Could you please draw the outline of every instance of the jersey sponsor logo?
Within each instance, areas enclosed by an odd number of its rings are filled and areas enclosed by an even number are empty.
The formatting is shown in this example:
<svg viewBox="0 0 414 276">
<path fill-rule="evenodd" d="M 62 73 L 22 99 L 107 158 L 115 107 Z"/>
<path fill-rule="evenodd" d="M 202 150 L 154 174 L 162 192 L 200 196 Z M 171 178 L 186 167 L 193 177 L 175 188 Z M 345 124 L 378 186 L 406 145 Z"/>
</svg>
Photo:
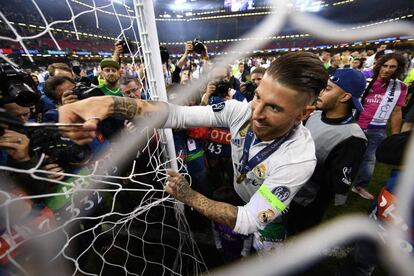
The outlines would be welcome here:
<svg viewBox="0 0 414 276">
<path fill-rule="evenodd" d="M 342 178 L 342 182 L 347 185 L 351 185 L 352 183 L 351 179 L 350 178 L 350 174 L 352 170 L 352 168 L 350 167 L 344 167 L 343 170 L 343 175 L 344 177 Z"/>
<path fill-rule="evenodd" d="M 258 214 L 258 220 L 262 223 L 267 223 L 272 221 L 276 214 L 275 213 L 272 209 L 266 209 L 268 210 L 260 211 Z"/>
<path fill-rule="evenodd" d="M 256 177 L 260 179 L 264 179 L 266 175 L 266 165 L 265 167 L 264 163 L 262 163 L 258 165 L 253 169 L 253 172 Z"/>
<path fill-rule="evenodd" d="M 229 130 L 228 129 L 212 128 L 209 132 L 208 137 L 207 139 L 213 142 L 221 144 L 226 144 L 226 145 L 230 144 L 231 139 L 231 135 Z"/>
<path fill-rule="evenodd" d="M 212 110 L 215 112 L 219 112 L 223 110 L 225 106 L 225 102 L 220 102 L 222 103 L 213 104 L 212 106 Z"/>
<path fill-rule="evenodd" d="M 288 187 L 284 186 L 279 186 L 272 190 L 272 194 L 274 194 L 279 200 L 283 202 L 287 199 L 289 198 L 290 194 L 290 189 Z"/>
</svg>

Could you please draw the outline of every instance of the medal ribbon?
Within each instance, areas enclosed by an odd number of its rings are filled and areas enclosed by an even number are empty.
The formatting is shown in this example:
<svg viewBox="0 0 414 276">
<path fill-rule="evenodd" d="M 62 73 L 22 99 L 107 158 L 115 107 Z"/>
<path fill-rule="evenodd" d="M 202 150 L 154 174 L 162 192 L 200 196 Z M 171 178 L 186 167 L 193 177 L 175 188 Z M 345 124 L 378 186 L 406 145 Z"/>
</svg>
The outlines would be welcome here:
<svg viewBox="0 0 414 276">
<path fill-rule="evenodd" d="M 249 160 L 248 160 L 250 148 L 255 136 L 250 127 L 247 133 L 243 149 L 243 154 L 240 160 L 241 165 L 239 166 L 238 170 L 241 175 L 245 174 L 250 171 L 259 164 L 267 158 L 273 153 L 279 149 L 279 148 L 287 139 L 293 132 L 294 127 L 284 135 L 276 139 L 259 152 L 253 157 Z"/>
</svg>

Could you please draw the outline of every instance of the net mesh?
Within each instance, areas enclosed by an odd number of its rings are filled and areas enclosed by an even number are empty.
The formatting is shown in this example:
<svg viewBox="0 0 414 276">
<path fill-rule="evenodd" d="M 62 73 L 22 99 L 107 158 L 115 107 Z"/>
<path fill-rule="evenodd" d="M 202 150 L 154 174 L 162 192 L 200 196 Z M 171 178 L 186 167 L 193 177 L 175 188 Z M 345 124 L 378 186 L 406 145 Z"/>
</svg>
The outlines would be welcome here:
<svg viewBox="0 0 414 276">
<path fill-rule="evenodd" d="M 15 180 L 6 176 L 0 194 L 1 228 L 5 230 L 0 239 L 0 263 L 11 271 L 24 274 L 42 274 L 46 271 L 58 271 L 65 275 L 77 274 L 92 275 L 169 275 L 196 274 L 207 269 L 193 239 L 183 211 L 163 190 L 167 170 L 175 160 L 167 160 L 165 135 L 147 126 L 142 132 L 132 128 L 127 136 L 140 135 L 145 142 L 141 145 L 135 145 L 129 149 L 129 153 L 136 152 L 123 166 L 112 162 L 113 153 L 122 141 L 114 142 L 109 146 L 101 149 L 98 157 L 72 173 L 54 173 L 41 166 L 46 156 L 42 155 L 36 166 L 28 170 L 15 169 L 5 166 L 0 168 L 1 172 L 9 172 L 17 174 L 24 179 L 30 178 L 31 185 L 37 185 L 37 181 L 48 183 L 50 193 L 43 193 L 36 195 L 26 193 L 15 185 Z M 99 26 L 101 16 L 112 17 L 112 24 L 119 26 L 119 34 L 113 33 L 109 38 L 116 40 L 133 41 L 126 44 L 128 51 L 125 55 L 135 68 L 139 68 L 138 77 L 144 86 L 146 97 L 153 100 L 159 98 L 150 88 L 144 72 L 142 49 L 140 45 L 135 13 L 129 6 L 111 3 L 99 6 L 93 1 L 67 1 L 66 5 L 69 11 L 69 18 L 49 22 L 41 6 L 35 1 L 31 1 L 33 16 L 42 20 L 44 24 L 43 30 L 30 36 L 20 34 L 1 11 L 0 16 L 3 22 L 11 31 L 12 36 L 0 38 L 20 45 L 32 60 L 26 44 L 38 38 L 48 36 L 58 49 L 62 49 L 53 30 L 70 30 L 77 40 L 83 32 L 77 25 L 77 19 L 87 16 L 85 20 L 95 20 L 96 28 L 101 32 L 106 30 Z M 186 169 L 181 161 L 179 169 L 186 175 Z M 2 55 L 5 60 L 12 63 L 6 56 Z M 47 136 L 53 133 L 42 133 Z M 21 214 L 16 210 L 24 210 Z"/>
<path fill-rule="evenodd" d="M 53 173 L 66 176 L 65 181 L 51 179 L 46 176 L 52 173 L 41 168 L 42 156 L 37 166 L 29 170 L 20 170 L 2 166 L 0 170 L 22 174 L 49 183 L 54 190 L 48 194 L 28 195 L 14 187 L 13 180 L 3 176 L 5 188 L 0 190 L 2 228 L 6 229 L 0 240 L 0 262 L 19 273 L 32 274 L 47 267 L 68 274 L 104 275 L 109 274 L 121 275 L 196 274 L 207 269 L 194 241 L 183 213 L 163 191 L 166 169 L 171 161 L 165 159 L 166 153 L 164 138 L 149 127 L 139 133 L 145 141 L 145 146 L 137 151 L 135 160 L 125 162 L 131 164 L 127 169 L 118 166 L 120 158 L 117 152 L 107 151 L 76 174 Z M 61 27 L 78 38 L 81 33 L 78 21 L 84 15 L 90 15 L 97 29 L 104 30 L 99 16 L 113 16 L 113 24 L 119 25 L 119 32 L 107 36 L 114 38 L 133 38 L 138 45 L 138 33 L 135 23 L 136 15 L 131 7 L 111 3 L 98 6 L 95 0 L 87 1 L 65 0 L 70 14 L 66 19 L 50 21 L 43 13 L 37 2 L 33 0 L 31 10 L 36 12 L 44 24 L 40 32 L 30 35 L 21 35 L 2 11 L 0 18 L 10 31 L 10 36 L 0 36 L 0 40 L 19 44 L 31 58 L 26 44 L 47 35 L 60 50 L 61 46 L 55 38 L 54 28 Z M 281 255 L 261 259 L 259 267 L 256 259 L 222 272 L 249 275 L 260 272 L 267 273 L 283 273 L 315 257 L 324 248 L 328 248 L 350 238 L 363 235 L 375 238 L 372 223 L 364 218 L 355 217 L 343 220 L 321 229 L 320 233 L 312 233 L 298 240 Z M 298 27 L 318 37 L 333 41 L 353 41 L 400 34 L 413 35 L 412 23 L 386 22 L 361 26 L 346 26 L 327 21 L 310 14 L 289 11 L 288 1 L 274 1 L 276 11 L 244 37 L 266 37 L 279 32 L 285 21 L 290 20 Z M 263 41 L 242 40 L 231 47 L 219 65 L 231 63 L 250 50 L 259 48 Z M 403 272 L 412 271 L 412 262 L 402 257 L 398 251 L 384 250 L 389 253 L 390 261 Z M 414 187 L 406 175 L 400 186 L 401 203 L 408 208 Z M 134 64 L 142 64 L 142 47 L 137 47 L 136 52 L 129 49 Z M 180 93 L 182 102 L 198 89 L 196 83 Z M 140 76 L 152 99 L 157 98 L 146 84 L 143 72 Z M 125 135 L 119 142 L 132 147 Z M 399 239 L 400 232 L 392 232 L 395 239 Z M 179 162 L 180 171 L 185 172 L 185 166 Z M 5 55 L 0 54 L 5 61 L 12 62 Z M 313 250 L 299 250 L 305 245 Z"/>
</svg>

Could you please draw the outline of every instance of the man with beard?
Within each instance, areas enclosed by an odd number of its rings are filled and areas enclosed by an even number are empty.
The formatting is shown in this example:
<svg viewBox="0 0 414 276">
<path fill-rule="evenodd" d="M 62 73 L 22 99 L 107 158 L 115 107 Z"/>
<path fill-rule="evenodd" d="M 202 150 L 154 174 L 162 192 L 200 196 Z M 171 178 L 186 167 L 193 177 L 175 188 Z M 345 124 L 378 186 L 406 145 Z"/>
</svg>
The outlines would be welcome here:
<svg viewBox="0 0 414 276">
<path fill-rule="evenodd" d="M 105 59 L 101 61 L 100 65 L 102 72 L 102 76 L 104 80 L 104 84 L 99 85 L 98 88 L 100 88 L 105 95 L 112 96 L 123 96 L 121 89 L 120 90 L 119 80 L 121 76 L 120 71 L 120 67 L 119 63 L 111 59 Z"/>
<path fill-rule="evenodd" d="M 340 206 L 345 204 L 350 186 L 357 172 L 366 148 L 366 138 L 364 133 L 355 121 L 352 114 L 352 109 L 363 110 L 359 99 L 365 88 L 366 80 L 362 73 L 353 69 L 337 69 L 328 82 L 327 88 L 321 92 L 316 103 L 317 111 L 313 112 L 305 125 L 309 130 L 315 142 L 317 165 L 311 178 L 301 189 L 291 203 L 288 215 L 288 234 L 296 234 L 320 223 L 330 203 L 334 200 L 334 206 Z"/>
<path fill-rule="evenodd" d="M 280 57 L 269 67 L 256 91 L 255 99 L 250 103 L 231 100 L 208 106 L 178 106 L 162 102 L 149 102 L 123 97 L 96 97 L 61 107 L 59 111 L 61 123 L 84 122 L 83 129 L 64 132 L 67 136 L 81 145 L 94 139 L 97 123 L 109 116 L 121 115 L 130 120 L 135 118 L 158 122 L 160 127 L 180 129 L 194 127 L 229 127 L 231 134 L 231 145 L 234 174 L 233 187 L 244 202 L 243 206 L 236 206 L 226 203 L 212 200 L 192 189 L 182 174 L 169 170 L 165 190 L 178 200 L 188 205 L 215 222 L 226 225 L 236 233 L 245 234 L 255 234 L 254 246 L 259 250 L 269 250 L 278 246 L 284 237 L 281 227 L 282 215 L 297 192 L 310 178 L 316 165 L 315 148 L 310 132 L 301 123 L 313 109 L 310 105 L 322 89 L 326 87 L 328 75 L 317 55 L 305 52 L 291 52 Z"/>
</svg>

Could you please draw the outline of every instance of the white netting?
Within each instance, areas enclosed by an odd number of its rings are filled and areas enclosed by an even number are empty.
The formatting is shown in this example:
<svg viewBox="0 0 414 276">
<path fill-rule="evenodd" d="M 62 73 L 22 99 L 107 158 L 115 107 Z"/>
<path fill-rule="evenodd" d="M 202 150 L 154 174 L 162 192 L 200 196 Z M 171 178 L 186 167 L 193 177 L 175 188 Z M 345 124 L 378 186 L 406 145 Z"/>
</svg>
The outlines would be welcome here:
<svg viewBox="0 0 414 276">
<path fill-rule="evenodd" d="M 70 186 L 60 181 L 51 181 L 38 173 L 47 173 L 38 168 L 18 171 L 23 174 L 30 174 L 33 178 L 42 179 L 66 188 L 66 192 L 45 194 L 37 196 L 24 196 L 17 198 L 9 192 L 2 191 L 2 210 L 6 223 L 6 234 L 14 236 L 18 235 L 28 237 L 20 239 L 8 238 L 12 249 L 0 256 L 9 260 L 17 271 L 22 272 L 37 268 L 29 261 L 53 255 L 52 267 L 62 269 L 67 273 L 115 274 L 185 274 L 189 271 L 196 273 L 205 268 L 203 262 L 197 249 L 191 238 L 185 219 L 162 190 L 167 162 L 160 158 L 166 150 L 157 138 L 150 139 L 147 134 L 139 136 L 145 143 L 149 159 L 147 163 L 152 170 L 151 181 L 143 181 L 138 178 L 148 176 L 148 172 L 135 173 L 133 169 L 127 177 L 116 176 L 115 172 L 110 170 L 122 162 L 126 153 L 136 146 L 136 141 L 132 141 L 125 136 L 121 138 L 122 146 L 110 153 L 110 161 L 101 166 L 109 170 L 106 175 L 91 168 L 84 176 L 74 175 L 67 175 L 79 180 L 79 184 Z M 233 266 L 222 274 L 252 275 L 253 273 L 262 275 L 284 273 L 312 259 L 318 258 L 321 250 L 344 242 L 356 236 L 368 236 L 378 240 L 373 224 L 366 218 L 354 217 L 339 221 L 300 238 L 278 256 L 271 255 L 259 261 L 255 259 L 249 260 L 237 267 Z M 362 27 L 346 26 L 320 19 L 313 15 L 288 10 L 288 1 L 274 1 L 276 12 L 270 15 L 253 30 L 243 37 L 267 37 L 279 33 L 286 20 L 290 20 L 297 27 L 316 36 L 334 41 L 355 40 L 364 40 L 392 35 L 413 35 L 413 24 L 396 22 L 387 22 L 380 25 L 369 25 Z M 89 214 L 78 217 L 71 216 L 57 227 L 34 236 L 25 227 L 14 228 L 14 216 L 18 217 L 15 210 L 24 211 L 24 206 L 16 206 L 12 203 L 54 196 L 64 197 L 68 195 L 70 203 L 80 201 L 89 206 L 89 197 L 95 196 L 95 203 L 107 197 L 110 205 L 103 213 L 95 216 Z M 48 23 L 46 19 L 44 32 L 30 36 L 20 36 L 1 12 L 1 18 L 13 32 L 12 36 L 1 39 L 19 43 L 26 51 L 25 42 L 47 34 L 56 42 L 49 28 L 62 23 L 71 23 L 77 34 L 75 19 L 82 14 L 71 10 L 72 18 Z M 133 15 L 129 27 L 122 26 L 119 13 L 114 7 L 114 3 L 99 7 L 92 1 L 83 5 L 86 13 L 94 14 L 97 26 L 99 26 L 99 12 L 110 12 L 104 9 L 111 8 L 120 30 L 119 37 L 123 36 L 128 27 L 134 30 L 135 12 L 126 9 L 128 14 Z M 221 60 L 219 65 L 230 64 L 244 53 L 260 48 L 264 40 L 244 40 L 227 50 L 228 54 Z M 404 175 L 400 185 L 398 195 L 403 217 L 408 221 L 409 203 L 413 196 L 412 171 Z M 408 275 L 413 271 L 412 260 L 403 257 L 398 250 L 393 250 L 399 246 L 390 246 L 384 252 L 388 254 L 389 260 L 400 273 Z M 178 100 L 183 102 L 197 91 L 202 81 L 180 91 Z M 29 244 L 29 238 L 32 257 L 25 256 L 23 260 L 13 254 L 15 247 L 20 248 Z M 395 245 L 402 234 L 395 229 L 394 235 L 388 237 L 391 245 Z M 414 149 L 412 145 L 407 164 L 414 163 Z M 76 204 L 69 204 L 68 211 L 74 214 L 79 213 L 75 209 Z M 123 212 L 118 210 L 118 204 L 129 202 L 131 206 L 125 206 Z M 132 201 L 121 199 L 124 195 L 133 197 Z M 146 123 L 150 130 L 156 122 Z M 80 250 L 70 248 L 72 243 L 77 245 Z M 0 167 L 6 171 L 12 171 L 11 167 Z M 81 221 L 92 222 L 92 226 L 86 223 L 81 225 Z M 86 180 L 94 184 L 83 185 Z M 74 1 L 67 1 L 69 8 Z M 139 50 L 134 57 L 139 59 Z M 85 240 L 78 241 L 83 235 Z"/>
<path fill-rule="evenodd" d="M 141 141 L 135 142 L 123 157 L 124 165 L 113 163 L 113 156 L 122 143 L 114 142 L 103 148 L 97 158 L 72 173 L 54 173 L 66 177 L 61 180 L 51 180 L 48 176 L 53 173 L 40 167 L 46 156 L 42 155 L 36 166 L 29 170 L 0 167 L 0 171 L 18 174 L 25 180 L 11 179 L 5 175 L 0 193 L 1 228 L 5 230 L 0 239 L 0 261 L 2 266 L 13 272 L 21 274 L 43 274 L 47 271 L 56 271 L 52 274 L 119 275 L 130 275 L 197 274 L 206 268 L 192 236 L 182 210 L 163 190 L 167 168 L 174 167 L 175 157 L 168 161 L 167 145 L 167 134 L 142 126 L 140 132 L 132 130 L 127 134 L 131 139 L 137 136 L 141 136 Z M 76 19 L 85 14 L 89 14 L 99 28 L 99 16 L 113 16 L 113 24 L 119 26 L 119 34 L 112 37 L 134 42 L 127 44 L 130 66 L 140 67 L 139 77 L 144 86 L 144 92 L 149 99 L 158 99 L 160 91 L 154 83 L 154 70 L 150 62 L 145 63 L 145 72 L 143 55 L 153 55 L 151 45 L 145 44 L 145 54 L 139 42 L 137 16 L 134 11 L 124 5 L 109 4 L 98 7 L 94 1 L 90 3 L 67 0 L 66 3 L 70 13 L 70 18 L 52 22 L 48 22 L 40 7 L 36 1 L 32 1 L 33 11 L 37 11 L 44 22 L 44 31 L 28 36 L 20 35 L 4 15 L 0 12 L 2 20 L 12 31 L 14 37 L 0 37 L 18 43 L 27 52 L 26 42 L 49 35 L 58 49 L 62 49 L 51 30 L 59 28 L 73 28 L 75 39 L 79 37 Z M 29 181 L 31 186 L 49 182 L 48 192 L 35 195 L 24 192 L 15 185 L 19 181 Z M 179 168 L 184 174 L 186 170 L 181 163 Z M 13 64 L 6 56 L 2 55 L 3 59 Z M 125 161 L 125 156 L 135 157 Z M 155 54 L 159 53 L 156 43 Z M 140 24 L 145 26 L 145 21 Z"/>
</svg>

